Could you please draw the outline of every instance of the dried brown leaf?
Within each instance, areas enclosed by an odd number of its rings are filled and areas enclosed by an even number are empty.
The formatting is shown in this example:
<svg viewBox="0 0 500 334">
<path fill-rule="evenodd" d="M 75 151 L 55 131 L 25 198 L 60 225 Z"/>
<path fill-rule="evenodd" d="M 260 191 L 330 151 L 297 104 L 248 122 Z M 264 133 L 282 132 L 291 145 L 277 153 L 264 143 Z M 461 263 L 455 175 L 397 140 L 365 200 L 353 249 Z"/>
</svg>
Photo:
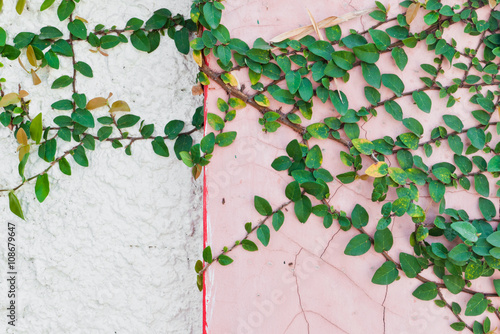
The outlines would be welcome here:
<svg viewBox="0 0 500 334">
<path fill-rule="evenodd" d="M 324 40 L 323 36 L 320 31 L 316 22 L 310 11 L 307 9 L 308 14 L 312 24 L 312 26 L 316 33 L 319 39 L 320 40 Z"/>
<path fill-rule="evenodd" d="M 126 101 L 118 100 L 113 103 L 109 112 L 119 112 L 117 111 L 124 112 L 129 112 L 130 110 L 130 108 Z"/>
<path fill-rule="evenodd" d="M 19 144 L 22 145 L 27 145 L 28 143 L 28 139 L 25 131 L 23 128 L 19 128 L 18 132 L 17 130 L 16 138 Z"/>
<path fill-rule="evenodd" d="M 9 105 L 18 103 L 20 100 L 20 98 L 18 94 L 16 93 L 7 93 L 0 101 L 0 107 L 4 107 Z"/>
<path fill-rule="evenodd" d="M 109 56 L 106 52 L 102 51 L 103 50 L 99 48 L 98 51 L 100 53 L 104 56 L 108 57 Z"/>
<path fill-rule="evenodd" d="M 29 95 L 29 93 L 28 92 L 24 90 L 20 90 L 19 93 L 19 98 L 21 99 Z"/>
<path fill-rule="evenodd" d="M 496 7 L 497 3 L 497 0 L 489 0 L 489 5 L 492 10 L 494 7 Z"/>
<path fill-rule="evenodd" d="M 420 3 L 416 2 L 418 3 L 412 3 L 408 8 L 406 12 L 406 20 L 408 24 L 411 24 L 417 15 L 420 8 Z"/>
<path fill-rule="evenodd" d="M 336 25 L 353 19 L 372 12 L 372 11 L 377 9 L 377 7 L 373 7 L 368 9 L 350 12 L 338 17 L 335 16 L 329 17 L 317 23 L 318 28 L 322 29 Z M 271 39 L 271 42 L 274 43 L 282 41 L 288 38 L 297 40 L 314 32 L 314 29 L 312 25 L 303 27 L 297 28 L 279 35 Z"/>
<path fill-rule="evenodd" d="M 37 85 L 41 83 L 41 80 L 34 70 L 32 68 L 31 73 L 34 86 L 35 85 Z"/>
<path fill-rule="evenodd" d="M 108 104 L 108 100 L 102 97 L 97 97 L 93 99 L 89 100 L 86 106 L 86 109 L 91 110 L 99 108 L 107 105 Z"/>
<path fill-rule="evenodd" d="M 197 96 L 203 94 L 204 91 L 202 85 L 199 83 L 195 84 L 197 85 L 192 86 L 192 94 L 193 96 Z"/>
<path fill-rule="evenodd" d="M 33 67 L 37 67 L 37 61 L 35 53 L 33 48 L 30 44 L 27 49 L 27 57 L 29 62 Z"/>
<path fill-rule="evenodd" d="M 18 61 L 22 68 L 28 73 L 30 73 L 26 68 L 21 60 L 21 59 L 22 58 L 18 57 Z"/>
<path fill-rule="evenodd" d="M 196 180 L 201 174 L 202 168 L 198 163 L 197 165 L 193 166 L 192 171 L 193 178 Z"/>
</svg>

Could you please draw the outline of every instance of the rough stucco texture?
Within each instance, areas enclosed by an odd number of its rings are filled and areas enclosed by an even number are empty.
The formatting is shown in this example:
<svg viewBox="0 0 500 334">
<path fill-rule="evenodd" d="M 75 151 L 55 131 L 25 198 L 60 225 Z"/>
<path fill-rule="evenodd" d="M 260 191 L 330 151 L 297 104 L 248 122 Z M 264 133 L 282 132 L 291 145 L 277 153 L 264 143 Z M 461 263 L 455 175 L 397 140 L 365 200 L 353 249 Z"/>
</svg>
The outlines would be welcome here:
<svg viewBox="0 0 500 334">
<path fill-rule="evenodd" d="M 17 308 L 18 322 L 16 328 L 7 328 L 6 321 L 7 294 L 4 273 L 0 285 L 1 333 L 201 333 L 201 295 L 195 284 L 194 261 L 201 250 L 202 238 L 201 181 L 193 182 L 189 170 L 173 156 L 167 159 L 153 154 L 150 142 L 135 142 L 132 157 L 127 157 L 122 149 L 114 150 L 109 143 L 98 143 L 95 151 L 88 154 L 91 167 L 82 169 L 69 158 L 74 175 L 67 177 L 55 168 L 48 173 L 52 192 L 42 205 L 35 200 L 34 184 L 25 185 L 17 193 L 27 218 L 24 222 L 9 212 L 6 193 L 1 194 L 0 272 L 6 273 L 7 222 L 15 222 L 17 226 Z M 90 98 L 114 94 L 111 101 L 122 99 L 129 103 L 133 113 L 157 125 L 155 134 L 162 134 L 164 125 L 171 119 L 184 119 L 188 125 L 195 108 L 202 104 L 201 98 L 192 98 L 191 90 L 196 74 L 195 62 L 176 51 L 173 41 L 164 36 L 159 48 L 152 55 L 137 51 L 129 43 L 109 50 L 109 57 L 89 52 L 89 44 L 79 43 L 76 49 L 77 59 L 86 61 L 94 69 L 94 79 L 78 76 L 77 90 Z M 188 15 L 191 1 L 100 1 L 92 0 L 78 3 L 75 14 L 88 20 L 89 29 L 100 23 L 110 26 L 124 27 L 129 18 L 136 17 L 147 20 L 154 10 L 164 7 Z M 43 83 L 35 87 L 17 62 L 5 61 L 0 75 L 8 79 L 4 90 L 16 90 L 19 82 L 30 94 L 32 116 L 42 111 L 44 122 L 49 122 L 61 112 L 51 110 L 50 103 L 71 96 L 71 88 L 51 90 L 50 86 L 54 79 L 73 70 L 67 59 L 61 59 L 61 68 L 57 71 L 45 69 L 38 71 Z M 38 9 L 43 0 L 32 0 L 21 17 L 16 14 L 11 0 L 5 3 L 0 25 L 9 33 L 9 41 L 20 31 L 38 32 L 41 27 L 51 24 L 66 32 L 65 24 L 58 21 L 55 6 L 41 14 Z M 16 143 L 9 129 L 1 128 L 0 133 L 0 188 L 10 188 L 20 183 L 17 168 Z M 37 164 L 33 152 L 26 174 L 32 175 L 46 168 L 46 163 Z M 102 116 L 106 112 L 97 110 L 95 115 Z M 168 142 L 169 147 L 173 155 L 173 142 Z M 69 148 L 62 146 L 59 152 Z"/>
</svg>

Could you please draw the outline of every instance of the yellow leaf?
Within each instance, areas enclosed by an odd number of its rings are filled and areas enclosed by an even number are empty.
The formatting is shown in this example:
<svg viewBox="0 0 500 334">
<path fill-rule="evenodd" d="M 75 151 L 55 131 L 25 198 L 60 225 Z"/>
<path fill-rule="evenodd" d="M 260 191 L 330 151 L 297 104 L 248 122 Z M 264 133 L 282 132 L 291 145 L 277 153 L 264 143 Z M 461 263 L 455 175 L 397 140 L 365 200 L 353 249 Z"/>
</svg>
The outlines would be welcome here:
<svg viewBox="0 0 500 334">
<path fill-rule="evenodd" d="M 492 10 L 497 4 L 497 0 L 489 0 L 489 5 Z"/>
<path fill-rule="evenodd" d="M 21 99 L 29 95 L 29 93 L 27 91 L 23 90 L 22 89 L 19 93 L 19 98 L 21 98 Z"/>
<path fill-rule="evenodd" d="M 107 105 L 108 104 L 108 100 L 102 97 L 97 97 L 93 99 L 89 100 L 86 106 L 86 109 L 91 110 L 99 108 Z"/>
<path fill-rule="evenodd" d="M 77 16 L 75 16 L 75 19 L 77 19 L 85 23 L 87 23 L 89 22 L 85 19 L 81 17 Z"/>
<path fill-rule="evenodd" d="M 19 15 L 21 15 L 24 9 L 26 0 L 18 0 L 16 6 L 16 10 Z"/>
<path fill-rule="evenodd" d="M 376 178 L 385 176 L 388 172 L 388 164 L 382 161 L 380 161 L 376 163 L 367 168 L 366 172 L 365 170 L 366 175 L 368 175 Z"/>
<path fill-rule="evenodd" d="M 16 138 L 19 144 L 23 145 L 27 145 L 28 143 L 28 139 L 26 133 L 23 128 L 19 128 L 18 132 L 17 130 Z"/>
<path fill-rule="evenodd" d="M 199 67 L 202 67 L 203 63 L 203 61 L 202 54 L 200 50 L 193 50 L 193 57 L 195 61 Z"/>
<path fill-rule="evenodd" d="M 239 85 L 238 79 L 232 74 L 230 73 L 223 73 L 221 76 L 221 78 L 224 82 L 225 83 L 230 85 L 234 87 L 238 87 Z"/>
<path fill-rule="evenodd" d="M 9 105 L 18 103 L 20 100 L 19 95 L 16 93 L 10 93 L 3 96 L 3 97 L 0 101 L 0 107 L 4 107 Z"/>
<path fill-rule="evenodd" d="M 27 153 L 29 153 L 30 149 L 30 145 L 24 145 L 19 147 L 19 161 L 23 161 L 22 160 Z"/>
<path fill-rule="evenodd" d="M 406 12 L 406 20 L 408 24 L 411 24 L 417 15 L 420 7 L 420 3 L 416 2 L 418 3 L 412 3 L 408 8 Z"/>
<path fill-rule="evenodd" d="M 130 107 L 129 106 L 125 101 L 119 100 L 120 101 L 115 101 L 112 105 L 110 110 L 108 111 L 111 112 L 117 112 L 119 111 L 124 112 L 128 112 L 130 111 Z"/>
<path fill-rule="evenodd" d="M 31 73 L 34 86 L 35 85 L 37 85 L 41 83 L 41 80 L 34 70 L 32 68 Z"/>
<path fill-rule="evenodd" d="M 33 47 L 30 44 L 27 49 L 27 57 L 29 62 L 33 67 L 37 67 L 37 61 Z"/>
<path fill-rule="evenodd" d="M 363 176 L 362 174 L 359 178 L 362 180 L 366 180 L 369 179 L 369 175 L 365 174 Z"/>
</svg>

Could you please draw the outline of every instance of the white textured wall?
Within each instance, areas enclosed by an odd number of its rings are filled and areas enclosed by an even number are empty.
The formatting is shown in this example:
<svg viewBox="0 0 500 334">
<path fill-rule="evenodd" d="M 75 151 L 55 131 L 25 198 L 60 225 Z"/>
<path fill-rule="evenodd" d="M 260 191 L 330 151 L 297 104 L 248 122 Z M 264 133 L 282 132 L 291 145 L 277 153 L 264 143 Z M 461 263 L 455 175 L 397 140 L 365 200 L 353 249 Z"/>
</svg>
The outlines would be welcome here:
<svg viewBox="0 0 500 334">
<path fill-rule="evenodd" d="M 202 240 L 202 195 L 201 178 L 194 183 L 187 167 L 174 157 L 173 142 L 168 142 L 172 157 L 164 158 L 153 153 L 150 141 L 133 144 L 131 157 L 125 155 L 123 149 L 114 150 L 109 143 L 98 143 L 95 152 L 88 153 L 90 168 L 79 167 L 69 158 L 74 175 L 65 177 L 56 167 L 50 173 L 51 193 L 43 204 L 36 202 L 33 183 L 24 186 L 17 192 L 27 220 L 21 220 L 9 212 L 6 194 L 0 193 L 0 272 L 2 276 L 0 287 L 0 332 L 15 333 L 201 333 L 201 296 L 195 285 L 194 262 L 201 252 Z M 128 44 L 111 49 L 108 58 L 89 52 L 89 44 L 80 42 L 77 47 L 77 60 L 86 61 L 94 70 L 93 80 L 78 75 L 77 90 L 90 98 L 114 93 L 112 100 L 121 99 L 128 101 L 133 113 L 157 125 L 155 134 L 162 134 L 164 125 L 171 119 L 185 119 L 188 125 L 195 108 L 202 104 L 202 99 L 190 96 L 196 70 L 190 56 L 179 55 L 169 37 L 163 37 L 159 48 L 151 54 L 141 53 Z M 154 1 L 88 0 L 78 3 L 75 14 L 89 20 L 88 29 L 99 23 L 122 28 L 131 16 L 147 20 L 154 10 L 164 7 L 188 15 L 191 0 Z M 32 115 L 43 112 L 44 125 L 63 112 L 51 110 L 50 103 L 62 98 L 71 98 L 71 88 L 51 90 L 50 86 L 54 79 L 64 74 L 72 74 L 69 60 L 61 58 L 61 70 L 39 70 L 43 83 L 35 88 L 27 74 L 23 74 L 17 62 L 0 60 L 6 66 L 0 69 L 0 77 L 7 78 L 6 91 L 15 90 L 19 82 L 30 94 Z M 20 16 L 15 13 L 13 1 L 5 1 L 4 11 L 0 16 L 0 25 L 10 33 L 9 40 L 19 31 L 38 31 L 42 26 L 52 25 L 65 29 L 56 16 L 55 7 L 42 13 L 37 10 L 43 0 L 30 0 L 28 5 L 33 7 Z M 7 255 L 7 226 L 8 221 L 17 223 L 18 296 L 17 301 L 18 324 L 14 331 L 6 325 L 7 290 L 5 278 Z M 0 127 L 0 189 L 17 185 L 20 181 L 17 171 L 16 143 L 10 131 Z M 44 162 L 35 164 L 37 152 L 33 152 L 25 174 L 33 175 L 48 165 Z M 95 113 L 99 116 L 106 114 L 103 110 Z"/>
</svg>

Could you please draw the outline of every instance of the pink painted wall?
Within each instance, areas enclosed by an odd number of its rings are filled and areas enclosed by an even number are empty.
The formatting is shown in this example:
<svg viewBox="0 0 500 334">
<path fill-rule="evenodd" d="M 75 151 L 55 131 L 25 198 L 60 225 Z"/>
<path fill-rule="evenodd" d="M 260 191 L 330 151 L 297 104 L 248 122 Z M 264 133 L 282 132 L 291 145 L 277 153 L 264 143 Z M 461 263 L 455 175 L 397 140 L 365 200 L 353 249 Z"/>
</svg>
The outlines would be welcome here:
<svg viewBox="0 0 500 334">
<path fill-rule="evenodd" d="M 335 220 L 332 227 L 325 229 L 320 218 L 312 216 L 306 224 L 298 223 L 291 205 L 284 209 L 286 221 L 279 232 L 272 231 L 269 247 L 263 247 L 253 234 L 250 238 L 259 246 L 259 252 L 251 253 L 239 247 L 229 254 L 235 261 L 225 268 L 217 264 L 210 267 L 205 277 L 206 332 L 210 334 L 234 334 L 375 333 L 401 334 L 432 333 L 455 333 L 448 325 L 456 321 L 450 310 L 413 298 L 412 293 L 421 283 L 414 279 L 408 279 L 401 273 L 401 279 L 388 286 L 371 284 L 373 273 L 386 259 L 372 250 L 364 255 L 356 257 L 344 256 L 345 247 L 356 231 L 342 232 Z M 250 107 L 238 111 L 235 120 L 226 124 L 228 131 L 238 131 L 234 145 L 216 151 L 212 163 L 206 167 L 206 237 L 214 255 L 245 236 L 244 224 L 250 221 L 255 224 L 262 218 L 253 207 L 254 194 L 269 200 L 274 209 L 287 201 L 283 190 L 292 179 L 284 172 L 277 172 L 269 166 L 276 157 L 286 155 L 285 146 L 297 135 L 283 125 L 276 133 L 264 134 L 258 122 L 261 113 Z M 222 22 L 229 28 L 232 37 L 240 38 L 251 45 L 258 36 L 267 40 L 281 33 L 310 23 L 306 6 L 318 21 L 333 15 L 339 16 L 351 11 L 369 8 L 374 4 L 370 1 L 302 1 L 240 0 L 227 2 Z M 359 180 L 346 186 L 335 180 L 329 184 L 331 192 L 330 205 L 350 213 L 357 202 L 369 211 L 370 221 L 366 229 L 373 236 L 382 204 L 371 202 L 372 182 Z M 424 140 L 430 139 L 431 128 L 444 124 L 441 115 L 453 113 L 459 116 L 467 127 L 478 125 L 470 115 L 471 104 L 464 102 L 468 98 L 465 90 L 462 102 L 452 109 L 445 109 L 446 101 L 438 99 L 437 92 L 429 92 L 433 102 L 432 114 L 426 114 L 416 108 L 411 97 L 399 99 L 405 117 L 416 117 L 425 127 Z M 423 42 L 407 51 L 410 61 L 403 73 L 395 66 L 390 54 L 383 55 L 382 73 L 397 73 L 403 80 L 408 91 L 424 86 L 418 78 L 426 74 L 420 67 L 421 62 L 432 63 L 434 55 L 427 52 Z M 378 107 L 379 117 L 373 117 L 362 126 L 360 138 L 375 139 L 388 135 L 394 138 L 407 130 L 382 109 Z M 397 259 L 401 251 L 413 254 L 408 239 L 415 226 L 408 216 L 396 218 L 391 225 L 395 243 L 389 254 Z M 334 142 L 310 139 L 311 146 L 318 144 L 323 150 L 325 168 L 335 175 L 351 170 L 340 162 L 339 153 L 344 147 Z M 464 208 L 473 216 L 480 218 L 476 192 L 459 189 L 446 192 L 447 207 Z M 351 71 L 351 80 L 346 84 L 340 84 L 340 88 L 348 96 L 351 109 L 369 105 L 363 94 L 364 80 L 359 72 Z M 315 97 L 313 121 L 303 120 L 303 126 L 336 114 L 330 103 L 323 104 Z M 207 112 L 219 113 L 216 103 L 218 97 L 227 98 L 226 93 L 214 84 L 208 88 Z M 344 35 L 350 28 L 363 30 L 377 22 L 366 16 L 341 25 Z M 426 162 L 453 161 L 453 154 L 444 142 Z M 439 209 L 423 188 L 418 204 L 427 209 L 431 221 Z M 486 291 L 494 291 L 490 278 L 474 281 L 473 287 Z M 248 93 L 250 85 L 247 73 L 241 72 L 236 74 Z M 401 8 L 392 0 L 389 18 L 398 14 Z M 443 291 L 448 300 L 467 300 L 468 296 L 455 296 Z M 382 100 L 393 95 L 388 89 L 381 88 Z M 425 277 L 434 277 L 431 269 L 421 273 Z M 443 84 L 453 78 L 451 69 L 449 77 L 440 79 Z M 470 42 L 461 38 L 458 44 L 464 46 Z M 389 199 L 396 199 L 391 189 Z M 272 108 L 281 107 L 274 101 Z M 394 158 L 389 163 L 398 166 Z M 422 20 L 423 12 L 415 20 Z M 285 112 L 291 106 L 282 106 Z M 363 165 L 370 166 L 368 159 Z M 217 69 L 212 60 L 211 67 Z"/>
</svg>

